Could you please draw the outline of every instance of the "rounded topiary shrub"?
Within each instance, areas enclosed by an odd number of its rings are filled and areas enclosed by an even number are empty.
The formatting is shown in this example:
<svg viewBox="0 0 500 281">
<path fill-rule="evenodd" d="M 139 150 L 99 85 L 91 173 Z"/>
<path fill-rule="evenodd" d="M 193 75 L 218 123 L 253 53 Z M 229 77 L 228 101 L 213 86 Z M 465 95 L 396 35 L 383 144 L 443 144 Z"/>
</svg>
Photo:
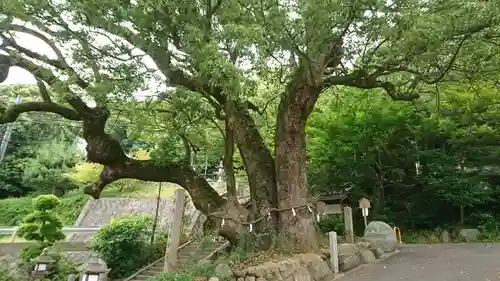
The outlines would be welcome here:
<svg viewBox="0 0 500 281">
<path fill-rule="evenodd" d="M 147 263 L 151 250 L 149 239 L 151 235 L 151 227 L 152 221 L 150 217 L 142 216 L 128 216 L 111 220 L 109 224 L 102 227 L 93 238 L 91 245 L 92 250 L 97 253 L 107 264 L 111 269 L 109 276 L 113 278 L 119 278 L 127 276 L 133 273 Z"/>
</svg>

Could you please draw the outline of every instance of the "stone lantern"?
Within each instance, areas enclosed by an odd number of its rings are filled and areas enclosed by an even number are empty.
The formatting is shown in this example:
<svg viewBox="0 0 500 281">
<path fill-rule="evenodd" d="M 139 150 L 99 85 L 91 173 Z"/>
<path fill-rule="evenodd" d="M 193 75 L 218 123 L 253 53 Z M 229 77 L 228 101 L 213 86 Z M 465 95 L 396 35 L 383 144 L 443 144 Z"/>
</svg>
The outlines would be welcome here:
<svg viewBox="0 0 500 281">
<path fill-rule="evenodd" d="M 43 278 L 44 277 L 48 275 L 50 270 L 53 266 L 55 262 L 48 254 L 48 248 L 45 248 L 42 252 L 40 256 L 35 259 L 35 266 L 33 271 L 32 272 L 32 276 L 34 280 L 42 280 Z"/>
<path fill-rule="evenodd" d="M 106 281 L 107 279 L 107 275 L 109 271 L 106 264 L 98 258 L 91 256 L 88 262 L 83 265 L 80 270 L 80 276 L 79 281 Z"/>
</svg>

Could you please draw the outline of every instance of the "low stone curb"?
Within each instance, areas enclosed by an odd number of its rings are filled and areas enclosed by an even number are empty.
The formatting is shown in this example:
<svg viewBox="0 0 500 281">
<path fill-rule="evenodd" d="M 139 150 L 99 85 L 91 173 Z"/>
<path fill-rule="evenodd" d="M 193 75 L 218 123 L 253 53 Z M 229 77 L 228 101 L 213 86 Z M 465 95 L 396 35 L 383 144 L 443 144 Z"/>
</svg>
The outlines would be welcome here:
<svg viewBox="0 0 500 281">
<path fill-rule="evenodd" d="M 346 272 L 342 273 L 335 274 L 335 278 L 332 280 L 336 280 L 348 275 L 352 274 L 352 273 L 371 265 L 376 264 L 392 256 L 401 252 L 400 250 L 396 249 L 396 250 L 390 253 L 387 253 L 379 259 L 378 259 L 371 263 L 367 264 L 361 264 L 361 265 Z"/>
</svg>

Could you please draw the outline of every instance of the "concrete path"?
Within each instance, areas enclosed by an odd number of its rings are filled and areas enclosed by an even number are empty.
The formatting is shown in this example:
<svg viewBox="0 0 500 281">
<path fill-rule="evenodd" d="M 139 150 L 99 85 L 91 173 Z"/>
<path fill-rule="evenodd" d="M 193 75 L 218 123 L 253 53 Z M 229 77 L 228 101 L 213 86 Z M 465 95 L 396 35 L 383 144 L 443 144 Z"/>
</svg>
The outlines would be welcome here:
<svg viewBox="0 0 500 281">
<path fill-rule="evenodd" d="M 422 245 L 406 245 L 401 248 L 401 252 L 390 257 L 375 264 L 371 264 L 347 274 L 337 280 L 342 281 L 487 281 L 500 280 L 500 244 L 488 244 L 480 243 L 478 244 L 444 244 Z"/>
</svg>

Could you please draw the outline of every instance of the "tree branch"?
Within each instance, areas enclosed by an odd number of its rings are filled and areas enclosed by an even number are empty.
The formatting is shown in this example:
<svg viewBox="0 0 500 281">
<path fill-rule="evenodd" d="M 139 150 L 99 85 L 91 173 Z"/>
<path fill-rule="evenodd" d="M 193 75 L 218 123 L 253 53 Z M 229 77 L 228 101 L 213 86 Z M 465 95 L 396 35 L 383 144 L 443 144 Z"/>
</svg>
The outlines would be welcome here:
<svg viewBox="0 0 500 281">
<path fill-rule="evenodd" d="M 19 54 L 17 50 L 9 50 L 10 58 L 10 66 L 17 66 L 24 69 L 32 74 L 36 78 L 46 82 L 47 84 L 52 85 L 56 83 L 61 81 L 50 69 L 44 68 L 37 65 L 31 61 L 23 57 Z M 67 90 L 69 91 L 69 87 Z"/>
<path fill-rule="evenodd" d="M 0 54 L 0 83 L 4 82 L 7 78 L 9 74 L 11 65 L 12 65 L 12 62 L 10 57 L 6 55 Z M 0 49 L 2 49 L 1 47 L 0 45 Z"/>
<path fill-rule="evenodd" d="M 62 106 L 55 103 L 47 102 L 28 102 L 24 103 L 13 105 L 7 108 L 0 108 L 0 124 L 10 123 L 16 121 L 19 116 L 23 113 L 36 111 L 39 112 L 48 112 L 57 114 L 67 119 L 77 121 L 82 121 L 81 116 L 75 111 L 67 107 Z"/>
<path fill-rule="evenodd" d="M 443 70 L 439 76 L 434 79 L 430 81 L 426 81 L 427 84 L 433 84 L 437 83 L 443 79 L 449 72 L 455 62 L 462 47 L 465 42 L 471 35 L 467 34 L 460 40 L 459 44 L 456 49 L 444 70 Z"/>
<path fill-rule="evenodd" d="M 180 185 L 188 191 L 197 209 L 207 214 L 215 210 L 224 206 L 226 202 L 208 183 L 205 178 L 201 177 L 185 162 L 173 163 L 161 163 L 157 161 L 149 160 L 140 160 L 130 159 L 125 153 L 119 142 L 104 131 L 106 122 L 109 116 L 109 110 L 100 107 L 92 108 L 88 107 L 82 99 L 72 95 L 67 102 L 82 116 L 83 124 L 83 136 L 87 143 L 87 157 L 89 161 L 104 165 L 104 168 L 100 175 L 99 180 L 94 184 L 86 188 L 84 192 L 98 199 L 101 192 L 107 184 L 111 183 L 119 179 L 127 178 L 131 178 L 148 181 L 163 182 L 170 182 Z"/>
<path fill-rule="evenodd" d="M 45 42 L 55 53 L 59 61 L 64 61 L 64 57 L 62 53 L 52 40 L 51 40 L 46 36 L 40 32 L 37 31 L 20 25 L 14 24 L 10 24 L 5 28 L 8 30 L 16 32 L 19 32 L 31 35 Z"/>
<path fill-rule="evenodd" d="M 60 23 L 68 32 L 72 33 L 80 44 L 83 50 L 87 55 L 88 62 L 90 65 L 96 82 L 100 82 L 102 79 L 101 75 L 99 71 L 99 68 L 96 61 L 93 57 L 89 42 L 80 36 L 75 32 L 71 29 L 67 22 L 59 15 L 58 14 L 58 18 Z M 73 73 L 76 74 L 76 73 L 73 69 Z"/>
<path fill-rule="evenodd" d="M 387 93 L 393 100 L 410 101 L 417 99 L 419 96 L 418 94 L 413 92 L 417 85 L 419 81 L 419 77 L 414 79 L 411 85 L 406 93 L 399 92 L 397 88 L 393 83 L 386 81 L 380 81 L 378 73 L 369 74 L 364 71 L 357 71 L 352 74 L 344 76 L 332 76 L 325 79 L 323 83 L 323 90 L 331 86 L 338 85 L 349 86 L 364 89 L 371 89 L 380 88 L 384 89 Z"/>
<path fill-rule="evenodd" d="M 147 181 L 160 182 L 168 182 L 180 185 L 188 191 L 196 208 L 205 214 L 211 213 L 224 206 L 226 202 L 208 183 L 203 177 L 198 176 L 194 170 L 185 163 L 161 163 L 151 160 L 143 160 L 127 159 L 126 161 L 112 165 L 106 165 L 101 173 L 98 181 L 85 189 L 85 193 L 91 195 L 95 198 L 99 198 L 100 193 L 106 185 L 120 179 L 131 178 Z"/>
<path fill-rule="evenodd" d="M 35 59 L 48 64 L 61 70 L 67 71 L 69 76 L 73 79 L 75 79 L 75 83 L 80 87 L 84 89 L 89 86 L 88 82 L 87 82 L 80 77 L 72 67 L 67 64 L 64 60 L 57 60 L 51 59 L 44 55 L 39 54 L 21 46 L 16 43 L 13 39 L 1 35 L 8 43 L 5 45 L 16 50 L 9 49 L 8 52 L 11 56 L 15 56 L 18 61 L 22 58 L 19 53 L 26 55 L 31 58 Z M 24 65 L 28 65 L 29 63 L 31 69 L 26 69 L 35 75 L 36 71 L 32 71 L 34 64 L 31 62 L 27 63 L 25 59 Z M 38 66 L 35 67 L 38 68 Z"/>
<path fill-rule="evenodd" d="M 4 56 L 10 59 L 10 66 L 17 66 L 22 68 L 26 70 L 32 74 L 37 80 L 37 84 L 40 89 L 42 97 L 45 100 L 50 97 L 47 92 L 43 83 L 43 81 L 50 85 L 53 85 L 57 83 L 64 84 L 51 70 L 39 66 L 17 54 L 17 51 L 11 51 L 10 56 Z M 77 96 L 72 92 L 67 85 L 64 89 L 71 94 L 67 99 L 70 104 L 80 115 L 91 114 L 93 113 L 83 101 Z M 84 84 L 80 83 L 80 86 L 84 89 L 89 86 L 83 81 Z M 0 66 L 2 63 L 2 56 L 0 53 Z"/>
<path fill-rule="evenodd" d="M 40 79 L 36 78 L 37 85 L 39 89 L 41 97 L 44 102 L 48 102 L 51 103 L 52 101 L 50 96 L 48 92 L 44 82 Z"/>
<path fill-rule="evenodd" d="M 191 163 L 192 153 L 192 149 L 191 144 L 189 140 L 184 134 L 180 134 L 185 150 L 185 154 L 184 161 L 190 165 L 193 163 Z"/>
</svg>

